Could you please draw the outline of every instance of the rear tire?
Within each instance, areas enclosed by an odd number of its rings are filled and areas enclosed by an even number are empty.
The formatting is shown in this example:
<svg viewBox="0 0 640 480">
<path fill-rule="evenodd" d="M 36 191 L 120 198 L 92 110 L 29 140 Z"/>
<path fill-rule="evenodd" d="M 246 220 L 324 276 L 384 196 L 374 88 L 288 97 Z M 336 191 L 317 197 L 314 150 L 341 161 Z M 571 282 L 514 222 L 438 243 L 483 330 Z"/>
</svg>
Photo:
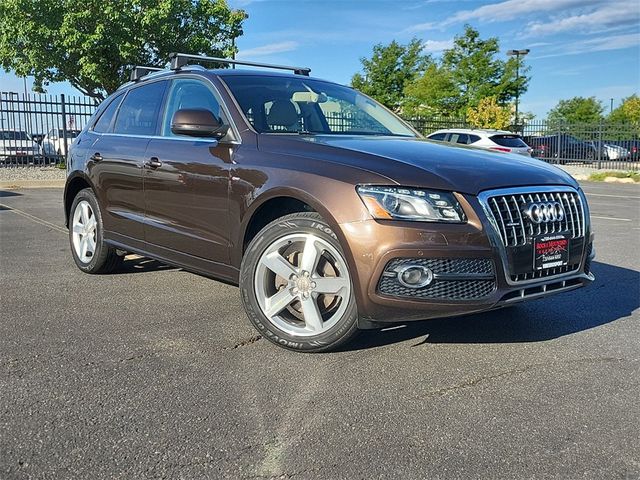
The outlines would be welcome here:
<svg viewBox="0 0 640 480">
<path fill-rule="evenodd" d="M 69 238 L 72 255 L 75 262 L 79 269 L 86 273 L 93 274 L 100 274 L 109 273 L 117 269 L 123 263 L 123 257 L 116 254 L 116 249 L 104 243 L 103 236 L 103 225 L 100 208 L 94 193 L 89 187 L 80 191 L 76 196 L 71 207 L 69 221 Z"/>
<path fill-rule="evenodd" d="M 319 352 L 332 350 L 354 337 L 357 332 L 357 310 L 353 286 L 344 254 L 335 234 L 316 212 L 306 212 L 287 215 L 270 223 L 259 232 L 248 246 L 241 265 L 240 284 L 242 301 L 250 321 L 265 338 L 277 345 L 294 351 Z"/>
</svg>

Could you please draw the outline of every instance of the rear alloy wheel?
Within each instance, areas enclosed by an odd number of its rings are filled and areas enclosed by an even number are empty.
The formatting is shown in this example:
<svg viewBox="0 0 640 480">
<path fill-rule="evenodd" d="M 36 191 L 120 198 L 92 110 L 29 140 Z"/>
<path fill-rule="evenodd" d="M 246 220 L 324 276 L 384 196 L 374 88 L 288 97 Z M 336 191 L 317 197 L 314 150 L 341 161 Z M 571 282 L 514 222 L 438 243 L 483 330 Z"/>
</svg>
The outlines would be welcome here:
<svg viewBox="0 0 640 480">
<path fill-rule="evenodd" d="M 266 226 L 249 245 L 242 265 L 241 278 L 242 299 L 249 317 L 253 324 L 266 338 L 279 345 L 289 349 L 305 351 L 325 351 L 335 348 L 353 336 L 357 330 L 357 312 L 349 270 L 343 253 L 335 234 L 317 213 L 298 213 L 283 217 Z"/>
<path fill-rule="evenodd" d="M 91 189 L 84 189 L 79 192 L 75 198 L 71 208 L 71 214 L 69 220 L 69 237 L 72 255 L 76 264 L 82 271 L 93 274 L 104 273 L 110 273 L 121 265 L 124 258 L 116 254 L 116 250 L 103 242 L 103 230 L 101 214 L 96 197 Z"/>
</svg>

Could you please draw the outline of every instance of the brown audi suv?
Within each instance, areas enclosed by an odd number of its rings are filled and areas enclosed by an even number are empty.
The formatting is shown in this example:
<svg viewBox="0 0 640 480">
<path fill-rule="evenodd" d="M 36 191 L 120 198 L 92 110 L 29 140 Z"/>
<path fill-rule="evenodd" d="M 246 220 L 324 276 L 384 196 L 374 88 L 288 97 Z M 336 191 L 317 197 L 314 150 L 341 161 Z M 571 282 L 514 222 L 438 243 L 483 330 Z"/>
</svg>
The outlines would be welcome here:
<svg viewBox="0 0 640 480">
<path fill-rule="evenodd" d="M 326 351 L 342 344 L 362 328 L 373 328 L 393 322 L 459 315 L 494 309 L 578 288 L 592 282 L 593 237 L 585 195 L 571 176 L 542 161 L 466 147 L 432 143 L 378 103 L 351 88 L 309 77 L 308 69 L 273 66 L 267 69 L 210 69 L 187 64 L 196 57 L 178 54 L 173 57 L 171 69 L 149 73 L 149 69 L 135 70 L 132 80 L 105 100 L 70 148 L 64 203 L 73 260 L 86 273 L 105 273 L 115 270 L 129 251 L 239 286 L 242 301 L 250 321 L 264 337 L 281 346 L 298 351 Z M 195 58 L 202 63 L 218 59 Z"/>
</svg>

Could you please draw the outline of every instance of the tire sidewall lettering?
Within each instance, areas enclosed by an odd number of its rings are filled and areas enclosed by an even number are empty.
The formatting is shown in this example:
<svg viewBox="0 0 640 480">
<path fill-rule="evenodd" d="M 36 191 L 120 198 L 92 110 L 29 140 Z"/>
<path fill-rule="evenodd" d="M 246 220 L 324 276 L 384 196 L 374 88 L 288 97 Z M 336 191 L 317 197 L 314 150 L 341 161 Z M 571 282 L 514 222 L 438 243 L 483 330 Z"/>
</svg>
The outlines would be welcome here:
<svg viewBox="0 0 640 480">
<path fill-rule="evenodd" d="M 277 234 L 275 228 L 300 231 L 305 233 L 322 232 L 319 234 L 332 239 L 337 249 L 344 255 L 336 234 L 326 223 L 319 221 L 315 218 L 288 218 L 284 217 L 268 226 L 254 238 L 247 249 L 241 268 L 240 284 L 242 293 L 241 297 L 245 306 L 245 310 L 249 319 L 259 332 L 270 341 L 282 347 L 294 350 L 310 350 L 319 351 L 331 348 L 331 344 L 338 343 L 346 334 L 350 337 L 357 327 L 357 312 L 353 295 L 349 300 L 350 305 L 344 315 L 332 329 L 308 338 L 290 336 L 278 329 L 262 314 L 252 287 L 257 263 L 255 259 L 265 251 L 272 242 L 283 234 Z"/>
</svg>

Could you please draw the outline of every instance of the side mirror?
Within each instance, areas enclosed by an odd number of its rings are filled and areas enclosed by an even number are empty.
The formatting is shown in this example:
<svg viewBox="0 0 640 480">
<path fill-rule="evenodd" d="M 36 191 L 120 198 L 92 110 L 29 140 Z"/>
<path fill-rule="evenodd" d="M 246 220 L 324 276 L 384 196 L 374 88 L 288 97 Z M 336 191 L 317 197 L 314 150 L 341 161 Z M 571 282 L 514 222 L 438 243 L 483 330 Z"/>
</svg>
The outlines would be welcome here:
<svg viewBox="0 0 640 480">
<path fill-rule="evenodd" d="M 198 137 L 210 137 L 218 139 L 224 137 L 227 133 L 229 126 L 222 123 L 211 111 L 204 109 L 183 109 L 175 111 L 171 123 L 171 130 L 174 134 Z"/>
</svg>

